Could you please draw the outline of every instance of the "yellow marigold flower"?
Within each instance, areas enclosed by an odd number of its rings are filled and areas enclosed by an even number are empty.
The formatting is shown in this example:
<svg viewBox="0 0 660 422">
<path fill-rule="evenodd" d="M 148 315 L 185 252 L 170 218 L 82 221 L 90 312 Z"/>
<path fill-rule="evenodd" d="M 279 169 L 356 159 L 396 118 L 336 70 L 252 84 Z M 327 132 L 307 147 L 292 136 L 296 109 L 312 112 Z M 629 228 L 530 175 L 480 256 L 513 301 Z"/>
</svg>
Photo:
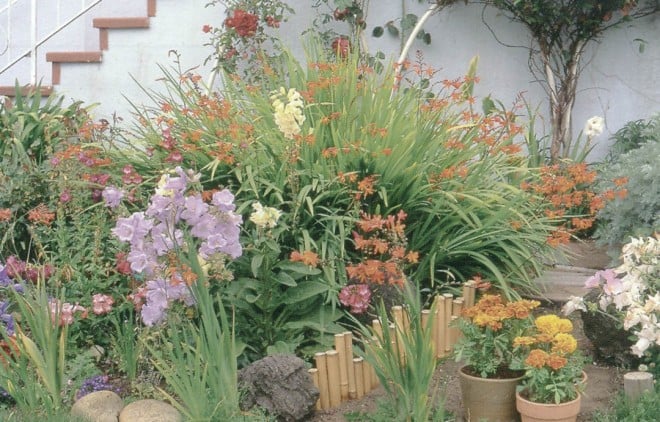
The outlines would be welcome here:
<svg viewBox="0 0 660 422">
<path fill-rule="evenodd" d="M 561 333 L 568 333 L 572 332 L 573 328 L 572 322 L 569 319 L 561 318 L 558 321 L 558 331 Z"/>
<path fill-rule="evenodd" d="M 571 334 L 563 333 L 558 333 L 552 340 L 553 345 L 552 348 L 552 352 L 563 354 L 567 354 L 571 353 L 575 351 L 577 347 L 577 341 Z"/>
<path fill-rule="evenodd" d="M 522 336 L 520 337 L 516 337 L 513 342 L 513 346 L 530 345 L 536 343 L 536 339 L 534 337 L 528 336 Z"/>
<path fill-rule="evenodd" d="M 548 356 L 546 360 L 546 364 L 551 368 L 556 371 L 557 370 L 564 367 L 567 363 L 567 359 L 564 357 L 553 353 Z"/>
<path fill-rule="evenodd" d="M 554 337 L 554 335 L 560 332 L 560 318 L 555 315 L 544 315 L 536 318 L 535 324 L 537 328 L 541 334 L 547 334 Z"/>
<path fill-rule="evenodd" d="M 533 349 L 525 360 L 525 364 L 537 368 L 541 368 L 545 365 L 547 360 L 549 356 L 546 352 L 540 349 Z"/>
</svg>

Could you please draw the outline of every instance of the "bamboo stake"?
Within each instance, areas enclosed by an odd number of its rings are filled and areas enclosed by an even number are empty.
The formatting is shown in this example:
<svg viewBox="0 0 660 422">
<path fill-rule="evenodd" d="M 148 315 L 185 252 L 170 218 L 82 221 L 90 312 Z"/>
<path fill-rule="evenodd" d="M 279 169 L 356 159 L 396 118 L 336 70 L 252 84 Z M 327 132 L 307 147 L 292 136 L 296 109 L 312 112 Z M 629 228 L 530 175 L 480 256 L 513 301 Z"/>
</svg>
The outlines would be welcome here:
<svg viewBox="0 0 660 422">
<path fill-rule="evenodd" d="M 476 285 L 477 283 L 473 280 L 469 280 L 464 284 L 463 289 L 463 296 L 465 300 L 464 307 L 467 308 L 473 307 L 475 303 L 476 291 Z"/>
<path fill-rule="evenodd" d="M 321 409 L 326 410 L 330 408 L 330 403 L 328 383 L 327 370 L 327 362 L 325 353 L 316 353 L 315 358 L 316 368 L 318 369 L 319 387 L 320 397 L 319 395 L 319 400 L 321 404 Z"/>
<path fill-rule="evenodd" d="M 441 350 L 440 337 L 440 315 L 439 310 L 442 304 L 441 305 L 442 300 L 441 296 L 437 295 L 434 299 L 433 305 L 434 313 L 429 317 L 434 319 L 433 320 L 431 338 L 432 340 L 436 358 L 440 357 L 442 348 Z"/>
<path fill-rule="evenodd" d="M 443 295 L 436 296 L 437 306 L 436 313 L 437 311 L 436 325 L 435 329 L 437 333 L 437 350 L 436 355 L 439 359 L 445 356 L 446 335 L 447 325 L 445 308 L 447 307 L 446 301 Z"/>
<path fill-rule="evenodd" d="M 403 339 L 406 334 L 407 327 L 405 327 L 403 307 L 401 306 L 392 306 L 392 313 L 394 321 L 395 333 L 396 342 L 397 348 L 398 353 L 401 364 L 405 363 L 406 356 L 405 355 L 405 348 Z"/>
<path fill-rule="evenodd" d="M 352 359 L 353 359 L 353 354 L 352 333 L 349 331 L 344 332 L 345 358 L 345 362 L 347 371 L 348 389 L 348 397 L 352 399 L 356 397 L 356 385 L 354 367 Z"/>
<path fill-rule="evenodd" d="M 458 316 L 452 316 L 451 319 L 451 324 L 449 328 L 450 335 L 451 341 L 450 346 L 450 350 L 456 344 L 460 335 L 460 331 L 456 325 L 456 323 L 459 318 Z"/>
<path fill-rule="evenodd" d="M 364 395 L 365 391 L 364 390 L 364 386 L 363 381 L 364 383 L 363 368 L 363 358 L 354 358 L 353 360 L 355 373 L 356 383 L 356 390 L 357 394 L 356 398 L 361 399 Z"/>
<path fill-rule="evenodd" d="M 384 338 L 383 337 L 382 325 L 380 321 L 381 320 L 375 319 L 372 322 L 372 326 L 374 334 L 380 343 L 382 344 Z"/>
<path fill-rule="evenodd" d="M 363 386 L 364 392 L 365 394 L 369 393 L 372 389 L 371 381 L 372 365 L 367 362 L 368 361 L 363 361 Z"/>
<path fill-rule="evenodd" d="M 346 356 L 345 333 L 337 334 L 334 336 L 335 341 L 335 349 L 338 353 L 339 369 L 339 380 L 341 397 L 341 401 L 344 401 L 348 399 L 349 386 L 348 385 L 348 372 Z"/>
<path fill-rule="evenodd" d="M 308 371 L 312 378 L 313 383 L 319 390 L 319 378 L 318 369 L 316 368 L 309 368 Z M 315 407 L 316 410 L 321 410 L 321 402 L 319 398 L 316 402 Z"/>
<path fill-rule="evenodd" d="M 451 332 L 449 328 L 449 325 L 451 321 L 452 313 L 452 305 L 453 295 L 447 293 L 442 295 L 445 299 L 445 308 L 444 306 L 445 314 L 445 342 L 444 347 L 445 355 L 449 354 L 451 350 L 452 343 L 451 336 Z"/>
<path fill-rule="evenodd" d="M 338 407 L 341 403 L 341 394 L 339 360 L 339 353 L 335 350 L 330 350 L 326 352 L 326 359 L 328 378 L 329 400 L 330 408 Z"/>
</svg>

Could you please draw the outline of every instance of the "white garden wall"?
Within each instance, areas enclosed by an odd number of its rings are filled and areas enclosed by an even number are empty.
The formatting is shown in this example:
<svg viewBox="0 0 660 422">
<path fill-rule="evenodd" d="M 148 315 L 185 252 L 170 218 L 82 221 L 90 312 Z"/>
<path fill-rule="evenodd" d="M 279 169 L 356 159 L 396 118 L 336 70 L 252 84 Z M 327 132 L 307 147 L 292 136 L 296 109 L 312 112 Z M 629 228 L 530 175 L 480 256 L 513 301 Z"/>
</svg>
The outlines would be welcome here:
<svg viewBox="0 0 660 422">
<path fill-rule="evenodd" d="M 71 98 L 99 104 L 95 109 L 96 118 L 109 118 L 115 112 L 125 118 L 129 116 L 131 108 L 124 96 L 137 104 L 146 100 L 132 76 L 148 89 L 158 89 L 159 64 L 170 66 L 172 62 L 171 49 L 181 53 L 183 69 L 200 65 L 210 51 L 204 44 L 208 37 L 200 30 L 204 24 L 219 26 L 225 18 L 221 7 L 205 8 L 207 0 L 157 0 L 157 14 L 150 20 L 150 29 L 111 30 L 108 50 L 104 52 L 102 64 L 64 64 L 62 70 L 62 79 L 55 91 Z M 649 117 L 660 110 L 660 14 L 608 32 L 600 44 L 591 45 L 585 61 L 587 65 L 581 77 L 574 115 L 574 130 L 577 136 L 586 118 L 599 114 L 605 118 L 606 131 L 599 139 L 591 160 L 603 158 L 609 146 L 608 137 L 628 121 Z M 456 78 L 464 73 L 471 58 L 478 54 L 480 82 L 475 92 L 480 96 L 490 95 L 508 105 L 522 92 L 528 102 L 545 113 L 546 101 L 541 87 L 533 81 L 527 67 L 527 52 L 525 48 L 506 47 L 502 44 L 525 46 L 530 43 L 525 28 L 510 21 L 495 9 L 487 9 L 483 14 L 483 19 L 490 24 L 501 43 L 497 41 L 482 21 L 482 6 L 477 4 L 465 5 L 461 2 L 430 18 L 424 28 L 432 34 L 432 44 L 427 46 L 417 40 L 414 49 L 422 49 L 427 62 L 439 69 L 441 78 Z M 99 16 L 145 16 L 145 1 L 129 0 L 104 0 L 101 5 L 81 21 L 80 26 L 67 29 L 42 48 L 41 52 L 77 49 L 98 49 L 98 32 L 91 28 L 91 18 Z M 371 53 L 381 49 L 391 55 L 398 53 L 399 41 L 386 35 L 378 39 L 371 37 L 370 28 L 401 16 L 401 0 L 372 0 L 368 16 L 367 39 Z M 314 11 L 311 0 L 289 0 L 297 14 L 281 25 L 280 35 L 295 51 L 300 53 L 300 33 L 311 25 Z M 414 0 L 408 0 L 408 11 L 421 15 L 428 5 Z M 15 75 L 0 75 L 0 85 L 12 85 Z M 48 64 L 39 64 L 46 84 L 50 77 Z M 637 38 L 649 42 L 644 52 L 639 53 Z M 48 1 L 39 0 L 41 17 L 50 15 L 44 8 Z M 197 70 L 206 76 L 211 69 L 202 67 Z M 342 29 L 343 22 L 336 27 Z"/>
</svg>

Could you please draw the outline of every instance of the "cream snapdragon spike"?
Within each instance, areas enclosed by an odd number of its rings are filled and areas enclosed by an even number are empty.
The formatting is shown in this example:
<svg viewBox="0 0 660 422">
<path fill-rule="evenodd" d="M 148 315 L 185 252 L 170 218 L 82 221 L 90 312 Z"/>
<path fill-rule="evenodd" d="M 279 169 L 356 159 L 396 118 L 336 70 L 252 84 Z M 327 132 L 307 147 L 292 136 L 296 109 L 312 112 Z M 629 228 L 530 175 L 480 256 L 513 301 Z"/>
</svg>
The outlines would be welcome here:
<svg viewBox="0 0 660 422">
<path fill-rule="evenodd" d="M 660 293 L 658 289 L 660 285 L 660 240 L 653 237 L 635 238 L 621 249 L 623 262 L 618 268 L 600 271 L 586 281 L 585 288 L 601 288 L 598 306 L 603 312 L 607 312 L 611 305 L 623 316 L 623 328 L 631 332 L 638 339 L 631 349 L 632 353 L 640 357 L 651 347 L 660 345 Z M 571 297 L 563 309 L 564 313 L 568 314 L 578 309 L 583 310 L 587 309 L 582 297 Z"/>
<path fill-rule="evenodd" d="M 242 255 L 242 248 L 239 242 L 240 226 L 242 222 L 242 216 L 235 213 L 234 196 L 227 189 L 214 193 L 209 204 L 204 201 L 200 193 L 189 192 L 189 184 L 199 180 L 199 175 L 177 167 L 172 175 L 166 173 L 160 180 L 148 207 L 145 212 L 136 212 L 125 218 L 119 218 L 112 232 L 120 241 L 128 243 L 130 247 L 127 259 L 133 272 L 142 276 L 146 280 L 145 285 L 137 294 L 145 299 L 141 309 L 141 317 L 146 326 L 152 326 L 165 320 L 166 312 L 172 302 L 179 301 L 188 306 L 194 305 L 194 300 L 184 274 L 169 267 L 171 256 L 181 249 L 186 250 L 185 239 L 187 234 L 199 244 L 197 252 L 201 263 L 214 262 L 222 262 L 226 256 L 234 259 Z"/>
<path fill-rule="evenodd" d="M 286 138 L 292 139 L 301 132 L 301 127 L 305 120 L 303 112 L 304 105 L 302 95 L 292 88 L 287 91 L 283 86 L 277 91 L 273 91 L 270 97 L 274 111 L 274 116 L 275 122 L 280 130 Z"/>
</svg>

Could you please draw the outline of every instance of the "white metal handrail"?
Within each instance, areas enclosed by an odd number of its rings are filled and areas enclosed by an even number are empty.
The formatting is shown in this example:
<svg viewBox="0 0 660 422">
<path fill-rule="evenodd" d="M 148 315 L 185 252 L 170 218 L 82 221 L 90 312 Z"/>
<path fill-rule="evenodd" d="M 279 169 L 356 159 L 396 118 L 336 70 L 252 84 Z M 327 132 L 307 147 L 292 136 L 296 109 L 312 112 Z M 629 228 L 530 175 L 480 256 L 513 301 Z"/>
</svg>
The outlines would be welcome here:
<svg viewBox="0 0 660 422">
<path fill-rule="evenodd" d="M 33 85 L 37 83 L 37 54 L 38 48 L 62 30 L 75 21 L 101 2 L 103 0 L 81 0 L 80 10 L 68 16 L 62 16 L 62 4 L 64 0 L 39 0 L 42 7 L 46 1 L 50 10 L 55 9 L 56 22 L 53 29 L 39 39 L 39 26 L 45 22 L 40 22 L 37 10 L 37 0 L 26 0 L 21 3 L 21 0 L 9 0 L 6 6 L 0 10 L 0 19 L 5 12 L 6 16 L 6 29 L 5 29 L 7 41 L 6 46 L 3 51 L 0 51 L 0 56 L 7 54 L 7 64 L 0 71 L 0 75 L 28 56 L 30 59 L 30 80 Z M 14 26 L 18 26 L 21 30 L 25 31 L 25 26 L 13 21 L 12 16 L 12 9 L 23 6 L 29 1 L 30 11 L 30 47 L 22 51 L 12 58 L 12 32 Z M 16 7 L 16 3 L 22 4 Z"/>
</svg>

